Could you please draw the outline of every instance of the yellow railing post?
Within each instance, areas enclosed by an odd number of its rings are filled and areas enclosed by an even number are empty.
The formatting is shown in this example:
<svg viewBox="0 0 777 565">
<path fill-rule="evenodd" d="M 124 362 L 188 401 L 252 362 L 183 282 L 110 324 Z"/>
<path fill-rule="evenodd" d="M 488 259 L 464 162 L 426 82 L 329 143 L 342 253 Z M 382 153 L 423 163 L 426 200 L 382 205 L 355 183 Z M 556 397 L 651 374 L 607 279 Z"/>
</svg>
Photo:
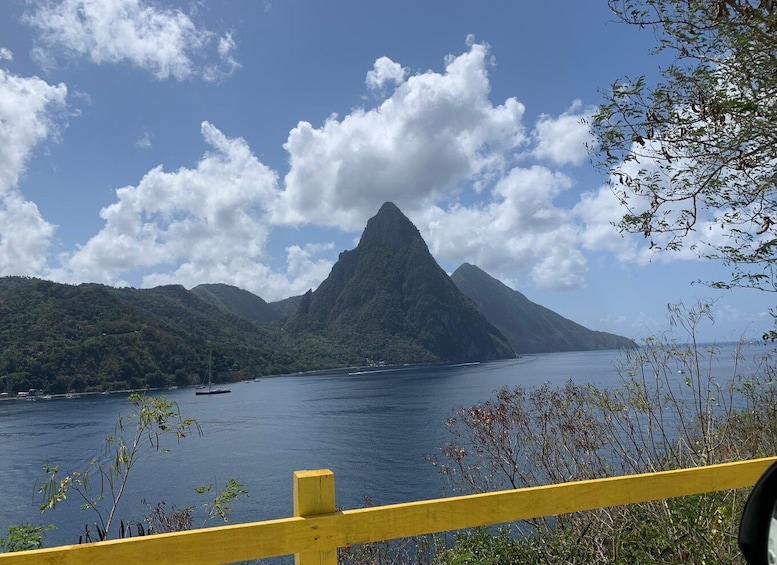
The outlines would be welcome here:
<svg viewBox="0 0 777 565">
<path fill-rule="evenodd" d="M 332 513 L 336 511 L 335 503 L 334 474 L 329 470 L 294 471 L 293 488 L 293 504 L 294 516 L 303 518 Z M 337 565 L 337 549 L 326 549 L 322 551 L 312 551 L 295 554 L 295 565 Z"/>
</svg>

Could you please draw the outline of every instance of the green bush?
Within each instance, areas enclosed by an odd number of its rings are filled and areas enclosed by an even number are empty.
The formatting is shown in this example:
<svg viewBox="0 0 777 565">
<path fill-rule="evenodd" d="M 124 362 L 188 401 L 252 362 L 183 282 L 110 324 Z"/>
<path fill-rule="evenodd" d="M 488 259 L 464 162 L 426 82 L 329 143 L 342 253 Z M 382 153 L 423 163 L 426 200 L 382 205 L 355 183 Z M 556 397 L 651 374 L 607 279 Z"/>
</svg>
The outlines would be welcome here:
<svg viewBox="0 0 777 565">
<path fill-rule="evenodd" d="M 8 526 L 6 536 L 0 539 L 0 551 L 5 552 L 12 552 L 39 549 L 43 546 L 42 540 L 45 532 L 54 526 L 33 525 L 29 523 L 25 523 L 20 525 L 14 525 Z"/>
</svg>

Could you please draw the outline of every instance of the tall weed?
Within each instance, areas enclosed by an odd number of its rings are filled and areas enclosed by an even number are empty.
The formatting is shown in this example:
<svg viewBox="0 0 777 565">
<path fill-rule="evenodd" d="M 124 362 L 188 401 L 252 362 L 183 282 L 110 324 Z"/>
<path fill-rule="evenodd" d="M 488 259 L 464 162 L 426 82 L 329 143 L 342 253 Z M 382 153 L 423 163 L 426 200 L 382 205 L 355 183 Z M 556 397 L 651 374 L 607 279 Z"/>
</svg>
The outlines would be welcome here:
<svg viewBox="0 0 777 565">
<path fill-rule="evenodd" d="M 698 342 L 700 324 L 713 322 L 711 303 L 699 302 L 689 309 L 680 304 L 668 307 L 673 332 L 646 339 L 638 348 L 625 351 L 617 368 L 621 379 L 620 386 L 608 389 L 568 382 L 564 387 L 503 388 L 491 399 L 469 408 L 459 408 L 447 424 L 451 439 L 432 460 L 449 485 L 457 492 L 479 492 L 698 466 L 777 454 L 777 391 L 774 386 L 776 371 L 768 354 L 753 364 L 738 346 L 730 363 L 719 364 L 720 348 Z M 506 555 L 520 555 L 522 563 L 560 562 L 565 563 L 731 563 L 740 560 L 736 537 L 744 492 L 728 491 L 590 511 L 513 524 L 495 536 L 483 536 L 481 530 L 460 534 L 454 547 L 437 555 L 437 563 L 503 562 L 496 558 L 478 562 L 477 555 L 501 547 Z M 731 374 L 720 374 L 721 366 L 733 367 Z"/>
</svg>

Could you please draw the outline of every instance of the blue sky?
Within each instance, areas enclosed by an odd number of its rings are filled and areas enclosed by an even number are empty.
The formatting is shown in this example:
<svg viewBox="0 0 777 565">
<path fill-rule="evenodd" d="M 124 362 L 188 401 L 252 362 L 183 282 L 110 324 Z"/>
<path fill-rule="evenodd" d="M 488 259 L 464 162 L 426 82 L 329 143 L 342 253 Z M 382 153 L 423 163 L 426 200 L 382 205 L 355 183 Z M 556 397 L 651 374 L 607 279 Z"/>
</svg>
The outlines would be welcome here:
<svg viewBox="0 0 777 565">
<path fill-rule="evenodd" d="M 603 1 L 520 2 L 396 1 L 390 3 L 305 1 L 5 0 L 0 11 L 0 275 L 36 276 L 68 283 L 92 282 L 135 287 L 222 282 L 242 287 L 271 302 L 315 287 L 327 276 L 339 253 L 354 247 L 365 224 L 385 200 L 395 202 L 418 227 L 440 265 L 450 273 L 462 262 L 473 263 L 538 303 L 592 329 L 639 338 L 667 330 L 666 304 L 714 298 L 717 323 L 704 329 L 702 338 L 721 341 L 758 336 L 771 327 L 772 296 L 755 291 L 718 292 L 693 281 L 727 278 L 728 270 L 685 253 L 653 255 L 642 238 L 620 234 L 610 224 L 621 212 L 584 148 L 590 137 L 581 122 L 600 101 L 599 91 L 623 76 L 655 75 L 659 61 L 649 55 L 652 33 L 615 24 Z"/>
</svg>

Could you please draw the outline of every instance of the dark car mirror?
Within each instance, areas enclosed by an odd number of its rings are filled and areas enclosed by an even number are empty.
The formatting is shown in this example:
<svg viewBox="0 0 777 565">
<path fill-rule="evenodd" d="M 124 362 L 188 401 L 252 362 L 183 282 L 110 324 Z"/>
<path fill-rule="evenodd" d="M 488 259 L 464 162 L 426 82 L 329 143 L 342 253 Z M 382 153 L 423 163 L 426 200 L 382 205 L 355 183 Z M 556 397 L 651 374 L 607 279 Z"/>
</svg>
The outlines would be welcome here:
<svg viewBox="0 0 777 565">
<path fill-rule="evenodd" d="M 748 564 L 755 565 L 772 565 L 777 564 L 777 462 L 773 462 L 758 480 L 751 491 L 745 504 L 740 524 L 738 540 L 739 546 Z"/>
</svg>

